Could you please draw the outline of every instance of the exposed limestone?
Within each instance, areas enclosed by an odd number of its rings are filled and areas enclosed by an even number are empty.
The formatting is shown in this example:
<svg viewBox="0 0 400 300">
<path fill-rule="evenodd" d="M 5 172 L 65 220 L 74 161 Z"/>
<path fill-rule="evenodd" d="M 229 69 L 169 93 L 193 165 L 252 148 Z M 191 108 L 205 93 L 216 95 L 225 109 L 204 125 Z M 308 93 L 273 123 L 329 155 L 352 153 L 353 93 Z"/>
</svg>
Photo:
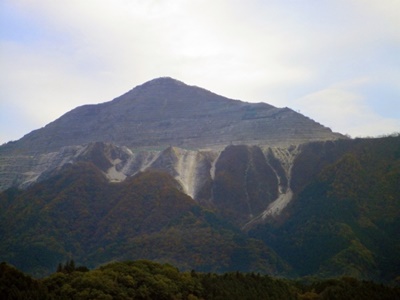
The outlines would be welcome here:
<svg viewBox="0 0 400 300">
<path fill-rule="evenodd" d="M 283 168 L 285 172 L 286 178 L 286 183 L 285 187 L 282 183 L 282 178 L 277 173 L 279 194 L 278 198 L 268 206 L 268 208 L 262 214 L 262 219 L 264 220 L 270 216 L 276 216 L 280 214 L 285 207 L 289 204 L 292 199 L 293 195 L 291 188 L 292 166 L 293 168 L 295 158 L 299 153 L 298 147 L 293 146 L 285 149 L 279 148 L 270 148 L 270 150 L 276 158 L 280 161 Z"/>
<path fill-rule="evenodd" d="M 278 217 L 291 201 L 293 197 L 293 192 L 291 188 L 292 169 L 295 161 L 295 159 L 300 152 L 299 147 L 293 146 L 287 148 L 265 148 L 266 158 L 276 174 L 278 181 L 278 189 L 279 193 L 277 198 L 267 206 L 265 210 L 260 214 L 253 218 L 243 226 L 245 230 L 258 223 L 267 221 L 270 218 L 274 218 Z M 280 167 L 284 172 L 279 172 Z M 275 163 L 279 160 L 279 164 Z"/>
<path fill-rule="evenodd" d="M 117 169 L 117 167 L 121 162 L 122 161 L 118 158 L 112 161 L 111 160 L 112 165 L 113 166 L 109 168 L 106 173 L 107 178 L 111 181 L 116 182 L 124 181 L 125 180 L 127 176 L 122 172 Z"/>
<path fill-rule="evenodd" d="M 222 151 L 214 150 L 188 150 L 170 146 L 162 151 L 133 151 L 125 147 L 119 147 L 111 144 L 99 143 L 92 143 L 84 146 L 73 146 L 61 148 L 59 152 L 54 152 L 33 156 L 16 156 L 10 157 L 15 161 L 10 161 L 10 168 L 17 166 L 21 175 L 14 177 L 11 184 L 17 187 L 23 188 L 51 176 L 65 165 L 81 161 L 90 161 L 99 167 L 110 181 L 123 181 L 127 177 L 149 169 L 165 171 L 173 176 L 182 187 L 183 191 L 194 199 L 198 200 L 198 192 L 207 188 L 207 183 L 214 182 L 217 163 Z M 279 214 L 288 202 L 291 194 L 290 185 L 290 173 L 294 158 L 297 152 L 297 148 L 288 149 L 268 148 L 264 149 L 265 160 L 270 163 L 277 177 L 279 196 L 272 204 L 266 201 L 262 217 Z M 243 175 L 245 197 L 244 201 L 248 204 L 249 218 L 253 218 L 254 213 L 249 194 L 251 187 L 247 184 L 253 180 L 249 176 L 254 176 L 256 166 L 253 160 L 254 152 L 257 147 L 247 146 L 247 166 Z M 7 173 L 7 167 L 3 164 L 2 171 Z M 277 160 L 273 164 L 271 155 Z M 212 203 L 212 191 L 210 190 L 210 199 Z M 284 174 L 279 171 L 279 167 L 284 170 Z"/>
</svg>

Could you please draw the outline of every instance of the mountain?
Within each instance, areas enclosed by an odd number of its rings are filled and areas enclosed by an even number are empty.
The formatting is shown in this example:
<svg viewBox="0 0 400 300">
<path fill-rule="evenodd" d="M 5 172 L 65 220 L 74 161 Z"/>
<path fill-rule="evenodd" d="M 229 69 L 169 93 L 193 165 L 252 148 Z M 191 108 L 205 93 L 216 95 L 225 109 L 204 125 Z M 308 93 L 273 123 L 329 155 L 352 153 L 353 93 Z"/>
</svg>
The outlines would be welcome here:
<svg viewBox="0 0 400 300">
<path fill-rule="evenodd" d="M 290 145 L 312 140 L 329 140 L 344 137 L 340 134 L 332 133 L 331 130 L 288 108 L 277 108 L 265 103 L 250 103 L 229 99 L 200 88 L 187 85 L 171 78 L 158 78 L 140 85 L 123 95 L 109 102 L 95 105 L 87 105 L 76 108 L 43 128 L 30 133 L 15 143 L 7 145 L 5 149 L 14 149 L 24 153 L 40 153 L 56 151 L 65 146 L 80 145 L 99 141 L 132 148 L 152 148 L 163 149 L 171 145 L 182 148 L 194 149 L 226 146 L 232 144 Z"/>
<path fill-rule="evenodd" d="M 51 172 L 46 178 L 22 190 L 11 188 L 0 194 L 0 258 L 31 274 L 42 276 L 54 270 L 58 262 L 72 257 L 80 263 L 92 267 L 114 260 L 136 259 L 143 258 L 174 264 L 183 270 L 195 269 L 201 271 L 253 271 L 284 276 L 313 276 L 330 277 L 343 275 L 390 282 L 399 276 L 400 224 L 400 136 L 383 138 L 328 141 L 306 143 L 286 151 L 269 148 L 263 151 L 257 146 L 229 145 L 216 157 L 204 155 L 204 168 L 213 164 L 213 176 L 204 181 L 204 188 L 197 200 L 187 195 L 176 170 L 178 149 L 168 148 L 154 162 L 154 166 L 118 182 L 110 181 L 106 156 L 118 152 L 118 147 L 99 143 L 91 144 L 82 151 L 79 159 Z"/>
<path fill-rule="evenodd" d="M 79 263 L 94 267 L 114 260 L 145 259 L 171 263 L 184 270 L 194 269 L 207 272 L 244 271 L 289 276 L 317 276 L 328 277 L 344 275 L 383 281 L 394 281 L 399 274 L 400 224 L 400 136 L 375 139 L 348 139 L 287 108 L 279 109 L 266 104 L 253 104 L 225 98 L 196 87 L 191 87 L 170 78 L 160 78 L 146 83 L 107 103 L 78 107 L 45 127 L 0 147 L 0 260 L 10 262 L 22 270 L 40 277 L 54 271 L 58 263 L 73 258 Z"/>
<path fill-rule="evenodd" d="M 33 131 L 19 140 L 0 146 L 0 191 L 12 186 L 26 187 L 40 179 L 42 174 L 67 162 L 87 145 L 99 142 L 127 148 L 124 152 L 134 152 L 134 155 L 149 159 L 171 146 L 186 151 L 214 150 L 217 155 L 228 145 L 254 145 L 274 147 L 285 147 L 315 140 L 329 140 L 345 138 L 343 135 L 333 132 L 329 129 L 288 108 L 276 108 L 265 103 L 248 103 L 223 97 L 198 87 L 190 86 L 171 78 L 159 78 L 140 85 L 123 95 L 109 102 L 95 105 L 87 105 L 76 108 L 43 128 Z M 190 154 L 186 157 L 192 163 L 194 157 Z"/>
</svg>

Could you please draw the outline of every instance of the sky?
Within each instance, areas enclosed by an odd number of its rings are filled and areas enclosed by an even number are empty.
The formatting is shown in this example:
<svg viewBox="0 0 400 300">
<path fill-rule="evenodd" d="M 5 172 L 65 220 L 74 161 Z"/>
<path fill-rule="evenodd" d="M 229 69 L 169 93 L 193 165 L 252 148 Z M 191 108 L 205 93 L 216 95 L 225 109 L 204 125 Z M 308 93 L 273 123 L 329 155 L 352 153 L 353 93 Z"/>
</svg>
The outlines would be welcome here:
<svg viewBox="0 0 400 300">
<path fill-rule="evenodd" d="M 378 136 L 400 132 L 400 0 L 70 0 L 66 1 L 48 0 L 0 0 L 0 144 L 20 138 L 31 131 L 42 127 L 77 106 L 106 102 L 151 79 L 168 76 L 190 85 L 195 85 L 230 98 L 250 102 L 265 102 L 278 107 L 289 107 L 338 132 L 355 137 Z"/>
</svg>

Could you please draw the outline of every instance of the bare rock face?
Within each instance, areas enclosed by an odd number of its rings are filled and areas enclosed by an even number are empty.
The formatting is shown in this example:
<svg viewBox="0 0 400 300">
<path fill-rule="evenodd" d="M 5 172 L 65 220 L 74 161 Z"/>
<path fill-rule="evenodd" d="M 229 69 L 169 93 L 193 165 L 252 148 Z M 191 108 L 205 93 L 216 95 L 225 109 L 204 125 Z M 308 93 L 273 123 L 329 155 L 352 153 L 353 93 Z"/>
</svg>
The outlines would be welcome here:
<svg viewBox="0 0 400 300">
<path fill-rule="evenodd" d="M 147 150 L 133 151 L 125 146 L 121 147 L 106 143 L 96 142 L 85 145 L 61 147 L 60 151 L 33 155 L 17 155 L 9 158 L 9 169 L 13 169 L 18 175 L 11 181 L 8 176 L 2 178 L 3 187 L 10 185 L 21 188 L 26 188 L 34 183 L 48 179 L 63 171 L 68 165 L 84 162 L 90 163 L 99 169 L 110 182 L 119 182 L 145 171 L 160 171 L 170 174 L 177 182 L 180 190 L 202 205 L 213 209 L 239 226 L 249 227 L 249 225 L 263 221 L 266 217 L 278 215 L 291 200 L 291 192 L 290 188 L 291 170 L 297 152 L 283 148 L 261 148 L 257 146 L 243 145 L 229 145 L 221 150 L 214 149 L 202 150 L 190 150 L 174 147 L 169 147 L 161 151 Z M 3 165 L 3 174 L 7 174 L 7 168 Z M 282 203 L 282 197 L 287 201 Z"/>
</svg>

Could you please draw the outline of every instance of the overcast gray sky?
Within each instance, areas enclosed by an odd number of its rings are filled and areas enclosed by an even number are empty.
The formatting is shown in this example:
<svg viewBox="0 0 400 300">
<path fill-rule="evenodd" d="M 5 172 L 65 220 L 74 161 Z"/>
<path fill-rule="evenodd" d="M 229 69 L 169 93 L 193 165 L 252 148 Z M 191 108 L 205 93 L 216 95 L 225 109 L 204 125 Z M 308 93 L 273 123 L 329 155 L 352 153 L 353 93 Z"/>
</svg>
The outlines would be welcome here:
<svg viewBox="0 0 400 300">
<path fill-rule="evenodd" d="M 400 0 L 174 0 L 70 0 L 66 1 L 48 0 L 0 0 L 0 143 L 18 139 L 33 130 L 42 127 L 78 105 L 108 101 L 147 81 L 158 77 L 169 76 L 191 85 L 196 85 L 230 98 L 251 102 L 265 102 L 278 107 L 289 107 L 339 132 L 353 136 L 376 136 L 400 131 Z"/>
</svg>

